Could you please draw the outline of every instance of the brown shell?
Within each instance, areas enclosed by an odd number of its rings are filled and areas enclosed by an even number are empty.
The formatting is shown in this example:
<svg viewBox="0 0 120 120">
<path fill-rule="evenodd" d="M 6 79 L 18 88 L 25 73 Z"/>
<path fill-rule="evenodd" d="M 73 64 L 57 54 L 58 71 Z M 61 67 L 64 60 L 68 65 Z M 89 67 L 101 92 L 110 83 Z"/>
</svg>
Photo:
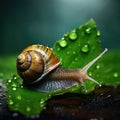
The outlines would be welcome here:
<svg viewBox="0 0 120 120">
<path fill-rule="evenodd" d="M 39 81 L 40 80 L 47 74 L 52 70 L 53 70 L 60 65 L 60 62 L 53 52 L 50 48 L 42 45 L 33 45 L 31 46 L 30 46 L 24 49 L 18 57 L 17 60 L 17 69 L 18 73 L 21 77 L 22 79 L 23 77 L 24 82 L 27 83 L 31 84 Z"/>
</svg>

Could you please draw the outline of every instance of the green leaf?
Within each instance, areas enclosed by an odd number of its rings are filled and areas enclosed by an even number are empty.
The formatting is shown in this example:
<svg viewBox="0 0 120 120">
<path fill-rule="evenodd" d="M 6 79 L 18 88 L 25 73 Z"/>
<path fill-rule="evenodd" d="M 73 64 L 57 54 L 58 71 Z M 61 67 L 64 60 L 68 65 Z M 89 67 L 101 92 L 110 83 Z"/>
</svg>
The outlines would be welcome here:
<svg viewBox="0 0 120 120">
<path fill-rule="evenodd" d="M 57 56 L 60 60 L 61 62 L 61 66 L 64 68 L 76 68 L 80 67 L 81 68 L 91 61 L 94 58 L 99 54 L 101 49 L 100 46 L 100 33 L 97 28 L 95 22 L 91 18 L 87 23 L 75 29 L 64 35 L 61 39 L 57 41 L 53 48 L 53 50 Z"/>
<path fill-rule="evenodd" d="M 99 53 L 100 54 L 101 49 L 100 44 L 100 32 L 97 28 L 95 23 L 93 19 L 90 19 L 87 23 L 73 30 L 66 34 L 59 40 L 58 40 L 54 46 L 53 50 L 59 59 L 60 59 L 61 63 L 61 67 L 66 68 L 81 68 L 83 67 L 96 57 Z M 94 83 L 90 81 L 86 81 L 85 83 L 86 89 L 87 87 L 87 92 L 94 90 L 95 86 L 95 84 Z M 81 85 L 79 85 L 78 87 L 77 85 L 77 90 L 79 87 L 80 91 L 78 92 L 82 92 L 84 93 L 86 92 L 83 88 L 81 91 Z M 88 73 L 91 73 L 93 67 L 89 70 L 90 72 Z M 71 89 L 70 89 L 70 90 L 74 91 Z M 97 79 L 96 80 L 97 82 Z"/>
<path fill-rule="evenodd" d="M 100 32 L 97 28 L 94 21 L 91 19 L 90 21 L 80 27 L 77 28 L 64 35 L 59 41 L 57 41 L 53 48 L 53 49 L 55 53 L 61 61 L 62 62 L 61 66 L 65 68 L 81 68 L 91 61 L 92 60 L 99 54 L 101 50 L 100 45 Z M 47 103 L 45 102 L 53 96 L 63 94 L 68 92 L 79 93 L 86 93 L 81 85 L 82 84 L 76 85 L 68 89 L 64 89 L 56 92 L 50 91 L 52 92 L 46 93 L 33 91 L 23 87 L 23 83 L 21 77 L 20 79 L 17 75 L 13 75 L 13 77 L 8 79 L 7 84 L 7 88 L 8 105 L 11 110 L 18 111 L 25 115 L 32 115 L 39 114 Z M 120 59 L 120 55 L 119 53 L 120 51 L 116 52 L 109 51 L 109 52 L 100 59 L 96 64 L 92 66 L 90 70 L 88 71 L 90 76 L 91 76 L 99 82 L 103 84 L 104 85 L 109 85 L 113 86 L 120 85 L 120 79 L 119 81 L 120 72 L 119 67 L 120 69 L 120 65 L 119 63 Z M 11 60 L 11 63 L 14 63 L 14 64 L 5 64 L 5 66 L 4 67 L 1 62 L 0 67 L 5 68 L 0 72 L 5 74 L 6 75 L 11 73 L 16 73 L 15 71 L 15 60 L 17 58 L 12 57 L 15 58 Z M 96 88 L 96 84 L 88 80 L 86 80 L 85 84 L 87 88 L 88 93 L 92 91 Z M 12 58 L 8 58 L 7 61 L 10 59 Z M 8 67 L 8 71 L 6 70 Z M 4 60 L 1 61 L 4 62 Z"/>
<path fill-rule="evenodd" d="M 96 79 L 103 85 L 110 86 L 116 86 L 120 85 L 120 61 L 119 63 L 120 59 L 120 51 L 109 51 L 105 56 L 104 55 L 102 59 L 100 59 L 100 60 L 94 68 L 93 75 L 95 78 Z"/>
<path fill-rule="evenodd" d="M 33 91 L 22 86 L 22 80 L 18 77 L 15 75 L 13 75 L 13 77 L 9 79 L 8 78 L 7 85 L 8 88 L 7 99 L 8 97 L 7 101 L 8 105 L 11 110 L 18 111 L 25 115 L 35 115 L 40 113 L 46 104 L 45 101 L 49 99 L 51 96 L 51 94 L 50 93 L 46 93 Z"/>
</svg>

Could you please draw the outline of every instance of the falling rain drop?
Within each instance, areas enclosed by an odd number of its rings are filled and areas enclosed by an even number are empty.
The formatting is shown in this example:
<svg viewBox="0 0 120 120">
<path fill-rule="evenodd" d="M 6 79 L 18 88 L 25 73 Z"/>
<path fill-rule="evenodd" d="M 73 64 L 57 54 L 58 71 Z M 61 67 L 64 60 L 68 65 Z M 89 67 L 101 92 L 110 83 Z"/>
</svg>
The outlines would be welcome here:
<svg viewBox="0 0 120 120">
<path fill-rule="evenodd" d="M 100 31 L 98 29 L 97 34 L 98 38 L 100 35 Z"/>
<path fill-rule="evenodd" d="M 118 73 L 116 72 L 112 75 L 116 78 L 118 77 Z"/>
<path fill-rule="evenodd" d="M 63 48 L 67 46 L 67 41 L 63 39 L 62 39 L 58 41 L 60 42 L 59 43 L 60 47 L 64 47 Z"/>
<path fill-rule="evenodd" d="M 85 44 L 81 47 L 81 51 L 84 53 L 88 53 L 90 49 L 89 44 Z"/>
<path fill-rule="evenodd" d="M 91 34 L 92 30 L 93 29 L 89 27 L 90 28 L 88 28 L 84 31 L 88 34 Z"/>
<path fill-rule="evenodd" d="M 74 31 L 73 31 L 69 33 L 69 38 L 72 40 L 76 40 L 77 38 L 77 33 Z"/>
</svg>

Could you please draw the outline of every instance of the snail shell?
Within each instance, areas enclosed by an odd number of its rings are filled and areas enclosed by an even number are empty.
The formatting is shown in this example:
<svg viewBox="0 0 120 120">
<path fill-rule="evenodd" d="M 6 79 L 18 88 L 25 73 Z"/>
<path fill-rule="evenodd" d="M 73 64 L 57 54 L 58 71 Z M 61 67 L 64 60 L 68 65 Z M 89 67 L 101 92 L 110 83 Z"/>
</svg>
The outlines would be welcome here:
<svg viewBox="0 0 120 120">
<path fill-rule="evenodd" d="M 60 63 L 57 57 L 56 57 L 51 49 L 45 46 L 41 45 L 33 45 L 31 46 L 30 46 L 23 50 L 19 56 L 18 55 L 17 62 L 17 71 L 20 76 L 24 81 L 24 82 L 28 84 L 32 84 L 39 81 L 45 77 L 43 76 L 46 76 L 50 71 L 54 69 L 60 65 Z"/>
<path fill-rule="evenodd" d="M 53 91 L 57 91 L 57 90 L 69 88 L 74 85 L 78 84 L 82 84 L 86 90 L 85 84 L 84 86 L 84 81 L 88 79 L 94 82 L 100 86 L 102 85 L 92 78 L 87 74 L 87 70 L 108 50 L 106 48 L 101 54 L 91 61 L 85 66 L 81 69 L 82 68 L 72 69 L 64 69 L 60 67 L 60 62 L 51 49 L 45 46 L 41 45 L 32 45 L 23 50 L 17 59 L 17 71 L 20 76 L 23 80 L 23 82 L 25 86 L 35 90 L 40 91 L 48 92 L 52 90 Z"/>
</svg>

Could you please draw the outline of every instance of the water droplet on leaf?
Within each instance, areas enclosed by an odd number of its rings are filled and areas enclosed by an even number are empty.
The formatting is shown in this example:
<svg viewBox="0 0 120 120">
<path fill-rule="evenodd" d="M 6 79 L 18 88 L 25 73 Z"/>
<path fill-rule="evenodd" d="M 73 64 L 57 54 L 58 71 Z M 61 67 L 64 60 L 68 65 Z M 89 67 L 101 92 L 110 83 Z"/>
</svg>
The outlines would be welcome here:
<svg viewBox="0 0 120 120">
<path fill-rule="evenodd" d="M 16 83 L 12 83 L 11 87 L 12 86 L 13 87 L 17 87 Z"/>
<path fill-rule="evenodd" d="M 12 90 L 15 91 L 16 89 L 16 87 L 13 87 Z"/>
<path fill-rule="evenodd" d="M 11 83 L 13 81 L 10 79 L 9 78 L 8 83 Z"/>
<path fill-rule="evenodd" d="M 78 58 L 76 56 L 75 61 L 78 61 Z"/>
<path fill-rule="evenodd" d="M 60 47 L 64 47 L 63 48 L 67 46 L 67 41 L 63 39 L 62 39 L 58 41 L 60 42 L 59 43 Z"/>
<path fill-rule="evenodd" d="M 14 103 L 12 99 L 9 99 L 8 103 L 9 105 L 13 105 Z"/>
<path fill-rule="evenodd" d="M 100 31 L 98 29 L 97 34 L 98 38 L 100 35 Z"/>
<path fill-rule="evenodd" d="M 58 47 L 57 49 L 58 53 L 60 51 L 60 47 Z"/>
<path fill-rule="evenodd" d="M 70 53 L 68 50 L 67 52 L 68 56 Z"/>
<path fill-rule="evenodd" d="M 74 31 L 73 31 L 69 33 L 69 38 L 72 40 L 76 40 L 77 38 L 77 33 Z"/>
<path fill-rule="evenodd" d="M 118 73 L 116 72 L 112 75 L 116 78 L 118 77 Z"/>
<path fill-rule="evenodd" d="M 22 99 L 21 95 L 17 95 L 16 97 L 19 101 L 20 100 Z"/>
<path fill-rule="evenodd" d="M 26 111 L 29 112 L 31 111 L 31 108 L 30 107 L 26 107 Z"/>
<path fill-rule="evenodd" d="M 96 69 L 99 69 L 100 67 L 100 65 L 96 65 Z"/>
<path fill-rule="evenodd" d="M 41 99 L 40 102 L 40 104 L 43 104 L 44 103 L 44 99 Z"/>
<path fill-rule="evenodd" d="M 0 77 L 2 78 L 3 77 L 3 73 L 0 73 Z"/>
<path fill-rule="evenodd" d="M 88 28 L 84 31 L 88 34 L 91 34 L 92 30 L 93 29 L 89 27 L 90 28 Z"/>
<path fill-rule="evenodd" d="M 88 53 L 90 49 L 89 44 L 84 44 L 83 46 L 82 44 L 81 51 L 84 53 Z"/>
<path fill-rule="evenodd" d="M 77 54 L 75 53 L 77 52 L 73 51 L 73 55 Z"/>
<path fill-rule="evenodd" d="M 91 76 L 92 76 L 92 72 L 89 72 L 88 75 Z"/>
</svg>

